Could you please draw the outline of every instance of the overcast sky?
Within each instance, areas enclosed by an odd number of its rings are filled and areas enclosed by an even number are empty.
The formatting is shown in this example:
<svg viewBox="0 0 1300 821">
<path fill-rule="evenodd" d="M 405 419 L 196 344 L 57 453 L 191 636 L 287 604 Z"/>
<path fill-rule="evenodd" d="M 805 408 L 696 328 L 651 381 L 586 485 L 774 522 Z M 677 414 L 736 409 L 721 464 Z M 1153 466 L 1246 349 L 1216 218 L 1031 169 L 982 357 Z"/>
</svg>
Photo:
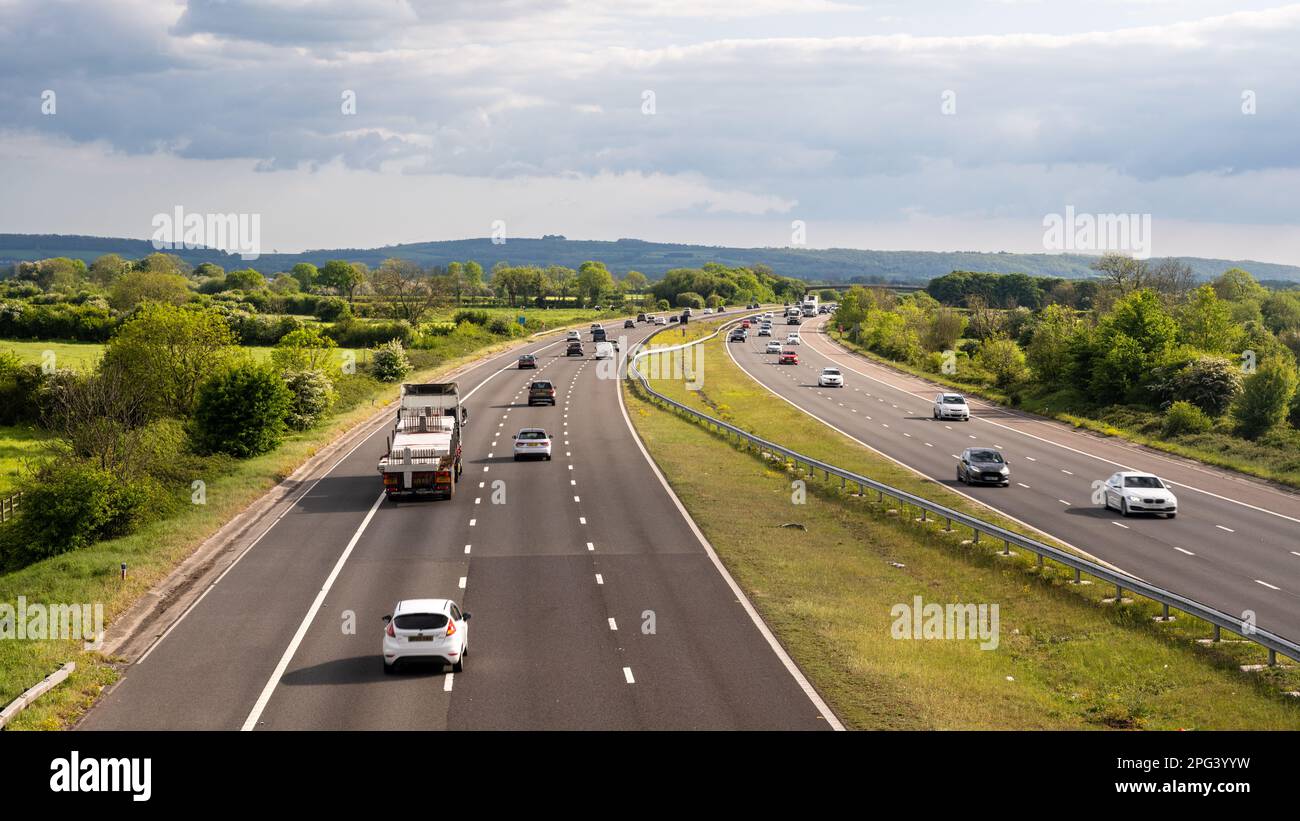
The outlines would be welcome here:
<svg viewBox="0 0 1300 821">
<path fill-rule="evenodd" d="M 260 213 L 263 251 L 285 251 L 487 236 L 501 219 L 508 237 L 559 233 L 582 239 L 642 239 L 750 246 L 790 246 L 794 220 L 804 222 L 808 247 L 1043 251 L 1044 216 L 1062 212 L 1151 214 L 1153 253 L 1300 262 L 1300 5 L 1202 0 L 897 0 L 441 0 L 0 0 L 0 232 L 77 233 L 149 238 L 156 213 Z M 356 113 L 343 111 L 350 91 Z"/>
</svg>

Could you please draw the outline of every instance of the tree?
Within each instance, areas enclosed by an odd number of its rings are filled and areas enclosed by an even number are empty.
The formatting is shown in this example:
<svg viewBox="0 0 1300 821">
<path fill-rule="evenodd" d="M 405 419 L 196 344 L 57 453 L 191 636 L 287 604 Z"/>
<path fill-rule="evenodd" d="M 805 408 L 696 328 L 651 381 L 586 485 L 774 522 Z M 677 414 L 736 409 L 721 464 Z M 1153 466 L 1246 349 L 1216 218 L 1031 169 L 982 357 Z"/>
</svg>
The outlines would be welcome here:
<svg viewBox="0 0 1300 821">
<path fill-rule="evenodd" d="M 108 363 L 85 375 L 65 370 L 48 379 L 42 398 L 44 425 L 60 438 L 73 456 L 91 461 L 100 469 L 120 477 L 137 475 L 141 456 L 147 452 L 146 442 L 150 397 L 143 385 L 135 381 L 127 370 Z"/>
<path fill-rule="evenodd" d="M 272 362 L 283 371 L 322 371 L 327 367 L 336 347 L 335 341 L 313 326 L 305 326 L 289 332 L 282 337 L 271 354 Z"/>
<path fill-rule="evenodd" d="M 1240 368 L 1228 359 L 1217 356 L 1200 356 L 1178 367 L 1168 379 L 1160 379 L 1152 387 L 1164 402 L 1187 401 L 1214 417 L 1222 415 L 1242 392 L 1242 377 Z"/>
<path fill-rule="evenodd" d="M 1266 326 L 1277 335 L 1285 331 L 1300 329 L 1300 292 L 1294 291 L 1284 291 L 1271 294 L 1261 305 L 1262 318 Z"/>
<path fill-rule="evenodd" d="M 983 341 L 975 357 L 975 363 L 992 375 L 996 387 L 1004 389 L 1024 379 L 1028 372 L 1025 356 L 1015 341 L 1004 337 L 996 337 Z"/>
<path fill-rule="evenodd" d="M 1143 383 L 1154 368 L 1166 359 L 1177 338 L 1179 326 L 1166 312 L 1161 301 L 1153 291 L 1143 289 L 1129 293 L 1114 304 L 1110 312 L 1103 316 L 1097 327 L 1096 345 L 1102 356 L 1094 362 L 1092 388 L 1102 399 L 1117 400 Z"/>
<path fill-rule="evenodd" d="M 933 311 L 923 334 L 923 341 L 927 349 L 933 351 L 944 351 L 953 349 L 964 331 L 967 323 L 966 318 L 956 310 L 944 307 L 939 307 Z"/>
<path fill-rule="evenodd" d="M 317 370 L 286 371 L 284 379 L 292 397 L 286 421 L 289 427 L 295 430 L 306 430 L 323 418 L 335 401 L 335 394 L 331 380 L 323 373 Z"/>
<path fill-rule="evenodd" d="M 439 302 L 439 292 L 434 288 L 429 276 L 415 262 L 389 257 L 372 273 L 371 282 L 376 294 L 384 299 L 386 311 L 391 318 L 404 319 L 414 325 L 418 324 L 425 314 Z"/>
<path fill-rule="evenodd" d="M 1259 284 L 1252 275 L 1242 269 L 1235 267 L 1226 271 L 1213 281 L 1211 285 L 1220 299 L 1232 302 L 1250 301 L 1261 302 L 1268 296 L 1268 291 Z"/>
<path fill-rule="evenodd" d="M 298 281 L 300 288 L 303 292 L 309 292 L 317 282 L 319 275 L 319 271 L 315 265 L 307 262 L 302 262 L 294 265 L 291 271 L 292 276 Z"/>
<path fill-rule="evenodd" d="M 195 267 L 192 275 L 196 279 L 204 279 L 208 278 L 219 279 L 225 279 L 226 273 L 222 267 L 212 262 L 203 262 Z"/>
<path fill-rule="evenodd" d="M 178 255 L 157 252 L 150 254 L 134 263 L 134 270 L 154 273 L 187 277 L 190 273 L 189 267 Z"/>
<path fill-rule="evenodd" d="M 1195 281 L 1195 273 L 1191 266 L 1178 258 L 1165 258 L 1148 267 L 1146 285 L 1165 298 L 1167 302 L 1173 303 L 1183 299 L 1192 288 Z"/>
<path fill-rule="evenodd" d="M 114 253 L 99 256 L 90 266 L 89 273 L 90 280 L 104 288 L 111 285 L 113 281 L 131 269 L 131 263 L 119 255 Z"/>
<path fill-rule="evenodd" d="M 1240 434 L 1250 439 L 1255 439 L 1277 426 L 1286 418 L 1291 401 L 1296 391 L 1297 377 L 1294 368 L 1285 363 L 1273 361 L 1264 364 L 1244 380 L 1242 394 L 1233 407 L 1232 413 Z"/>
<path fill-rule="evenodd" d="M 282 272 L 278 274 L 270 284 L 270 290 L 278 295 L 283 296 L 300 292 L 301 288 L 300 282 L 291 274 Z"/>
<path fill-rule="evenodd" d="M 625 292 L 631 294 L 643 294 L 649 289 L 649 280 L 643 273 L 630 269 L 623 279 L 622 286 Z"/>
<path fill-rule="evenodd" d="M 598 304 L 601 296 L 614 290 L 615 286 L 614 279 L 603 263 L 594 261 L 587 261 L 580 265 L 577 276 L 577 286 L 579 293 L 585 296 L 588 305 Z"/>
<path fill-rule="evenodd" d="M 1094 270 L 1121 296 L 1128 294 L 1146 287 L 1149 269 L 1146 261 L 1137 259 L 1118 253 L 1108 252 L 1090 266 Z"/>
<path fill-rule="evenodd" d="M 36 281 L 41 288 L 47 291 L 57 291 L 68 292 L 75 291 L 87 278 L 88 269 L 83 260 L 64 257 L 42 259 L 36 265 Z"/>
<path fill-rule="evenodd" d="M 191 433 L 196 449 L 205 453 L 223 453 L 240 458 L 252 457 L 272 450 L 280 443 L 286 428 L 286 422 L 292 406 L 293 396 L 281 375 L 268 365 L 244 361 L 224 368 L 202 384 L 198 393 Z"/>
<path fill-rule="evenodd" d="M 133 317 L 121 325 L 110 341 L 105 353 L 104 367 L 116 367 L 134 383 L 144 389 L 149 397 L 149 407 L 152 414 L 183 417 L 192 413 L 199 385 L 214 372 L 229 362 L 234 354 L 235 337 L 224 317 L 214 309 L 193 309 L 158 303 L 145 303 Z"/>
<path fill-rule="evenodd" d="M 555 293 L 567 302 L 577 285 L 577 274 L 573 269 L 562 266 L 554 265 L 547 268 L 547 277 Z"/>
<path fill-rule="evenodd" d="M 121 275 L 111 284 L 108 301 L 111 307 L 118 311 L 127 312 L 146 302 L 154 302 L 175 305 L 181 305 L 189 301 L 194 294 L 187 279 L 179 275 L 136 270 Z"/>
<path fill-rule="evenodd" d="M 1240 330 L 1232 320 L 1230 306 L 1218 297 L 1213 287 L 1205 285 L 1197 289 L 1186 304 L 1181 307 L 1178 317 L 1183 342 L 1197 349 L 1214 353 L 1224 353 L 1234 350 L 1240 337 Z"/>
<path fill-rule="evenodd" d="M 249 292 L 261 290 L 266 288 L 267 283 L 263 274 L 255 269 L 249 268 L 241 270 L 232 271 L 226 274 L 225 282 L 227 289 Z"/>
<path fill-rule="evenodd" d="M 1031 338 L 1026 350 L 1026 359 L 1036 378 L 1042 383 L 1048 385 L 1064 385 L 1072 358 L 1071 343 L 1080 323 L 1073 309 L 1059 304 L 1051 304 L 1042 310 L 1031 332 Z"/>
<path fill-rule="evenodd" d="M 412 371 L 412 366 L 400 341 L 393 339 L 375 348 L 372 358 L 371 373 L 379 380 L 385 382 L 397 382 L 405 378 Z"/>
<path fill-rule="evenodd" d="M 318 281 L 326 287 L 333 288 L 346 297 L 348 304 L 352 304 L 356 290 L 365 280 L 362 269 L 356 264 L 337 259 L 328 261 L 325 266 L 319 269 L 318 276 Z"/>
</svg>

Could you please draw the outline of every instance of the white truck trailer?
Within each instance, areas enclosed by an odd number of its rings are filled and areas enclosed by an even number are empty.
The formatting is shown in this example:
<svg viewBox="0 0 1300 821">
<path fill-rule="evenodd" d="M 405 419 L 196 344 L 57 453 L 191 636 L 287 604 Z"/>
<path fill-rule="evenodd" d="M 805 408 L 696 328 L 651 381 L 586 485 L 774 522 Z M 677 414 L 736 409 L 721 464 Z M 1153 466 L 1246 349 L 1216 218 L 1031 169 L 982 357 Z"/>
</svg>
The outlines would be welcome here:
<svg viewBox="0 0 1300 821">
<path fill-rule="evenodd" d="M 809 294 L 804 297 L 801 306 L 802 315 L 805 317 L 815 317 L 818 313 L 818 298 L 816 294 Z"/>
<path fill-rule="evenodd" d="M 410 383 L 402 385 L 400 402 L 393 428 L 387 437 L 386 450 L 378 465 L 387 497 L 423 495 L 451 498 L 462 471 L 461 431 L 468 418 L 468 411 L 460 406 L 457 383 Z"/>
</svg>

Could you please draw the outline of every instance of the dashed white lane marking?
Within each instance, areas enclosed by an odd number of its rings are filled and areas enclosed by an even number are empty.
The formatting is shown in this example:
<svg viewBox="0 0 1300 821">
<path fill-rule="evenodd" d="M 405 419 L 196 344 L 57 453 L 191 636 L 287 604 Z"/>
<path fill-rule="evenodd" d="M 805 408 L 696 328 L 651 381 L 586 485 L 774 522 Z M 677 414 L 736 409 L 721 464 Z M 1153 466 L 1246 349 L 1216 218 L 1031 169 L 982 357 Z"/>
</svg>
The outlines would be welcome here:
<svg viewBox="0 0 1300 821">
<path fill-rule="evenodd" d="M 573 498 L 575 503 L 579 503 L 580 501 L 580 497 L 576 495 Z"/>
<path fill-rule="evenodd" d="M 488 457 L 489 458 L 493 458 L 494 455 L 493 452 L 489 452 Z"/>
<path fill-rule="evenodd" d="M 444 682 L 444 692 L 450 692 L 453 690 L 454 672 L 448 672 L 445 677 Z"/>
<path fill-rule="evenodd" d="M 1112 524 L 1125 529 L 1131 529 L 1127 525 L 1117 522 L 1112 522 Z"/>
<path fill-rule="evenodd" d="M 968 435 L 968 438 L 972 439 L 976 439 L 977 437 L 974 435 Z"/>
<path fill-rule="evenodd" d="M 485 487 L 485 482 L 480 481 L 479 486 L 480 489 Z"/>
<path fill-rule="evenodd" d="M 626 683 L 630 684 L 634 684 L 635 682 L 632 671 L 630 667 L 624 667 L 623 672 L 625 677 Z"/>
<path fill-rule="evenodd" d="M 571 479 L 570 482 L 571 486 L 576 486 L 576 480 Z"/>
<path fill-rule="evenodd" d="M 1234 533 L 1236 530 L 1220 525 L 1215 524 L 1215 527 L 1230 533 Z"/>
<path fill-rule="evenodd" d="M 960 459 L 960 458 L 961 457 L 956 454 L 949 454 L 953 457 L 951 458 Z"/>
<path fill-rule="evenodd" d="M 904 432 L 904 436 L 910 438 L 912 438 L 912 435 L 909 433 Z"/>
<path fill-rule="evenodd" d="M 489 466 L 484 466 L 483 471 L 485 473 L 489 471 Z"/>
<path fill-rule="evenodd" d="M 1175 546 L 1174 548 L 1175 550 L 1187 555 L 1192 556 L 1197 555 L 1193 552 L 1180 547 Z"/>
<path fill-rule="evenodd" d="M 1068 506 L 1072 504 L 1071 502 L 1062 499 L 1058 499 L 1058 503 L 1059 502 Z"/>
<path fill-rule="evenodd" d="M 476 525 L 476 519 L 472 518 L 469 522 L 469 526 L 471 526 L 471 527 Z"/>
<path fill-rule="evenodd" d="M 1280 588 L 1264 581 L 1257 579 L 1256 578 L 1255 582 L 1272 590 L 1280 590 Z"/>
<path fill-rule="evenodd" d="M 1300 556 L 1300 552 L 1296 551 L 1290 551 L 1292 555 L 1299 556 Z"/>
<path fill-rule="evenodd" d="M 603 576 L 600 573 L 595 574 L 596 582 L 599 586 L 604 584 Z"/>
<path fill-rule="evenodd" d="M 613 631 L 617 631 L 617 627 L 616 620 L 612 617 L 608 619 L 609 630 Z"/>
<path fill-rule="evenodd" d="M 587 524 L 585 517 L 579 517 L 579 520 L 580 524 L 585 525 Z"/>
<path fill-rule="evenodd" d="M 458 587 L 463 590 L 466 586 L 467 577 L 463 576 L 459 578 Z"/>
<path fill-rule="evenodd" d="M 476 497 L 474 504 L 478 505 L 479 504 L 481 503 L 481 497 Z"/>
<path fill-rule="evenodd" d="M 573 470 L 573 465 L 568 465 L 568 469 L 571 470 Z"/>
<path fill-rule="evenodd" d="M 470 554 L 471 552 L 471 545 L 467 543 L 464 547 L 464 553 L 466 554 Z"/>
<path fill-rule="evenodd" d="M 588 551 L 594 551 L 594 543 L 590 542 L 586 543 Z"/>
<path fill-rule="evenodd" d="M 1034 457 L 1026 456 L 1024 458 L 1029 461 L 1037 461 Z"/>
<path fill-rule="evenodd" d="M 886 428 L 887 428 L 891 427 L 886 423 L 882 423 L 882 426 Z"/>
<path fill-rule="evenodd" d="M 1068 475 L 1075 475 L 1070 471 L 1065 469 L 1061 469 L 1061 472 Z"/>
<path fill-rule="evenodd" d="M 1021 487 L 1026 489 L 1030 488 L 1030 486 L 1026 484 L 1017 481 L 1017 485 Z"/>
</svg>

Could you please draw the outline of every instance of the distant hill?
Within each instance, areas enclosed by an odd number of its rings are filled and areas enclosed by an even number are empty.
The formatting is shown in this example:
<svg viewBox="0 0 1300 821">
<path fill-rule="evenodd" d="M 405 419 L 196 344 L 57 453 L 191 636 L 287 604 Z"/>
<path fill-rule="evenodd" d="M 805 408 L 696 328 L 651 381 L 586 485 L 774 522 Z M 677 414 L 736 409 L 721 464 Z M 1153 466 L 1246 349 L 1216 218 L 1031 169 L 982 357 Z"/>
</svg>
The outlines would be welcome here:
<svg viewBox="0 0 1300 821">
<path fill-rule="evenodd" d="M 515 264 L 558 265 L 575 268 L 587 260 L 602 260 L 617 276 L 636 269 L 654 278 L 675 267 L 697 268 L 709 261 L 738 267 L 766 263 L 777 274 L 817 282 L 922 282 L 955 270 L 1010 273 L 1077 278 L 1091 276 L 1089 265 L 1096 257 L 1079 254 L 1038 254 L 859 250 L 855 249 L 740 248 L 664 243 L 627 239 L 612 241 L 570 240 L 554 235 L 538 239 L 511 239 L 499 246 L 487 238 L 416 243 L 367 249 L 341 248 L 289 254 L 267 253 L 251 263 L 215 250 L 183 250 L 176 253 L 190 263 L 213 262 L 228 270 L 252 266 L 266 274 L 286 270 L 303 261 L 320 265 L 334 257 L 363 262 L 373 267 L 393 255 L 429 266 L 473 259 L 489 269 L 500 260 Z M 53 256 L 80 257 L 88 262 L 108 252 L 136 259 L 154 251 L 147 240 L 61 235 L 0 234 L 0 265 Z M 1300 282 L 1300 267 L 1271 263 L 1183 257 L 1201 279 L 1209 279 L 1236 265 L 1250 271 L 1257 279 Z"/>
</svg>

